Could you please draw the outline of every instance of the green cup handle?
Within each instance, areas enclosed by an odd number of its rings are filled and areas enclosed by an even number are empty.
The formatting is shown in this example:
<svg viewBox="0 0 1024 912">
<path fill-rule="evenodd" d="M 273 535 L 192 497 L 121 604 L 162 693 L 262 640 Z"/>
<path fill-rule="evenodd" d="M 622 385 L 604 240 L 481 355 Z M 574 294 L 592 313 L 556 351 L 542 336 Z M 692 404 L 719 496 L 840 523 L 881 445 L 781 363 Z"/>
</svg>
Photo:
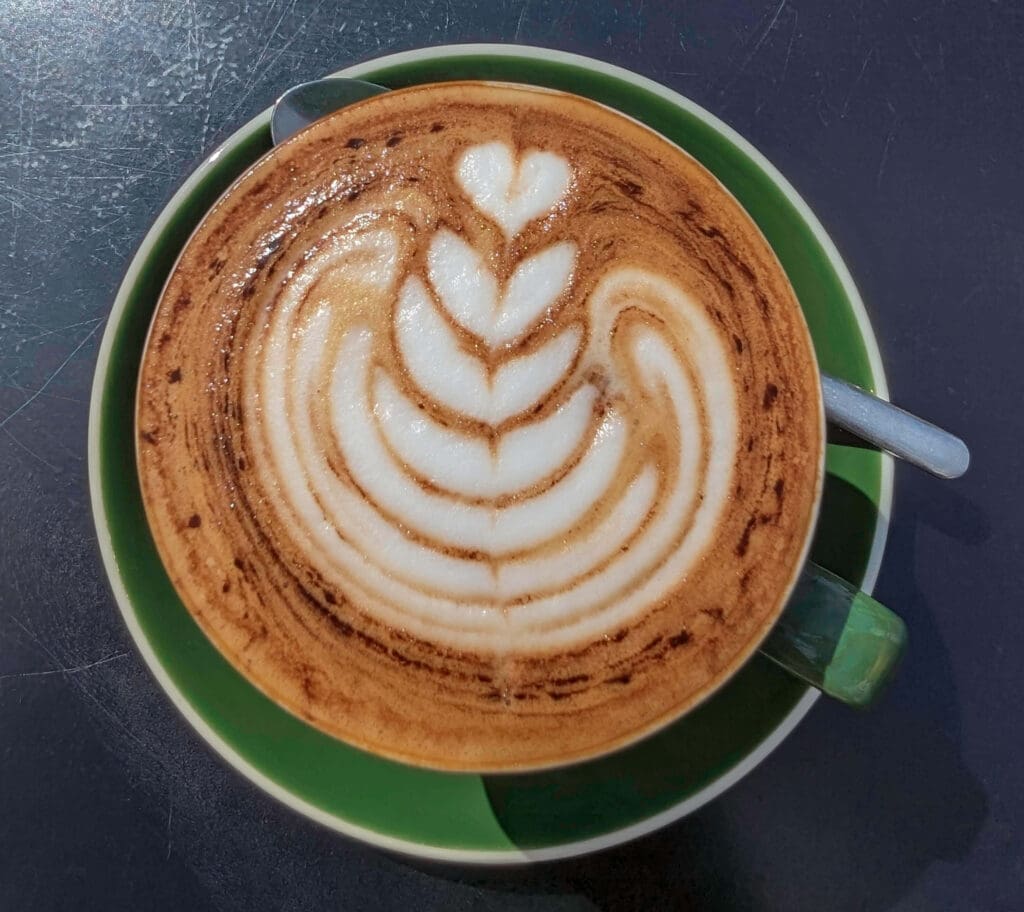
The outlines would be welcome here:
<svg viewBox="0 0 1024 912">
<path fill-rule="evenodd" d="M 897 668 L 906 643 L 906 628 L 902 620 L 890 610 L 840 577 L 812 563 L 808 563 L 780 619 L 761 646 L 761 652 L 788 671 L 833 697 L 849 705 L 861 708 L 869 706 L 883 690 Z"/>
</svg>

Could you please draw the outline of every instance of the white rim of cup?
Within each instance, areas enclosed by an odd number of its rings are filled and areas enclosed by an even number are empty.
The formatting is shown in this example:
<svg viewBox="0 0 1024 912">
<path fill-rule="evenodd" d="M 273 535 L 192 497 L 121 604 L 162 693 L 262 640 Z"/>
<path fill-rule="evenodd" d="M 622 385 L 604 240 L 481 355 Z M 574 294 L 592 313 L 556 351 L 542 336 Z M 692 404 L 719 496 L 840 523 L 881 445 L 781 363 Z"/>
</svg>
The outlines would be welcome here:
<svg viewBox="0 0 1024 912">
<path fill-rule="evenodd" d="M 536 849 L 466 850 L 425 844 L 382 834 L 326 812 L 279 785 L 235 751 L 195 710 L 169 676 L 150 646 L 122 581 L 107 522 L 100 477 L 100 419 L 103 387 L 117 329 L 145 259 L 171 218 L 220 157 L 270 121 L 270 107 L 235 132 L 189 176 L 160 213 L 132 259 L 113 304 L 100 347 L 91 395 L 88 436 L 88 461 L 91 504 L 103 563 L 116 601 L 133 640 L 153 676 L 191 726 L 227 762 L 264 791 L 297 812 L 336 831 L 382 849 L 423 859 L 472 864 L 511 865 L 568 858 L 611 848 L 648 834 L 692 813 L 736 784 L 771 754 L 789 736 L 820 696 L 820 692 L 810 687 L 785 718 L 753 751 L 702 789 L 672 807 L 633 824 L 590 838 Z M 330 74 L 357 78 L 382 67 L 403 64 L 439 56 L 458 57 L 481 55 L 525 57 L 574 65 L 623 80 L 657 95 L 705 122 L 735 145 L 777 185 L 815 235 L 837 275 L 852 308 L 863 339 L 877 394 L 888 399 L 888 387 L 876 337 L 858 290 L 838 250 L 810 208 L 780 172 L 747 140 L 705 109 L 665 86 L 618 66 L 567 52 L 514 44 L 456 44 L 409 50 L 365 61 Z M 883 557 L 891 513 L 894 469 L 892 457 L 882 454 L 878 516 L 861 589 L 870 593 L 876 584 Z"/>
</svg>

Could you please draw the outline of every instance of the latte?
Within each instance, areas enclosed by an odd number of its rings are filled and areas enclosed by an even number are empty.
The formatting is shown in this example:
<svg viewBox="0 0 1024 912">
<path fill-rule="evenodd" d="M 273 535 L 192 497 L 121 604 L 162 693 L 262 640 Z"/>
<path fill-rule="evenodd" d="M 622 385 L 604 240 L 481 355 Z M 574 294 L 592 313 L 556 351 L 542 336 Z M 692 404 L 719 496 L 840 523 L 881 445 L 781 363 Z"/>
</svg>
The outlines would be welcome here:
<svg viewBox="0 0 1024 912">
<path fill-rule="evenodd" d="M 162 296 L 147 343 L 138 395 L 138 466 L 148 518 L 163 561 L 187 608 L 224 655 L 269 696 L 317 727 L 375 753 L 430 767 L 485 770 L 545 766 L 607 751 L 673 719 L 708 695 L 748 658 L 777 617 L 806 552 L 822 475 L 823 433 L 816 364 L 805 324 L 783 271 L 751 219 L 703 167 L 650 130 L 597 104 L 561 93 L 495 84 L 455 82 L 380 95 L 320 121 L 261 160 L 228 191 L 189 242 Z"/>
</svg>

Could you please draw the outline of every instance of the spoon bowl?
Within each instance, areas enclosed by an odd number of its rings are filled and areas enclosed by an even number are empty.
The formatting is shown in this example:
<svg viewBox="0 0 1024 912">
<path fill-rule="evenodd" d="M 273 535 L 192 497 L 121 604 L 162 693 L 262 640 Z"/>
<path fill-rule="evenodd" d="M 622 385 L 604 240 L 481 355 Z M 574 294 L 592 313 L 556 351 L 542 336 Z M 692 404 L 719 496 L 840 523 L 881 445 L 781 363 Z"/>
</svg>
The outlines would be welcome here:
<svg viewBox="0 0 1024 912">
<path fill-rule="evenodd" d="M 271 132 L 273 143 L 278 145 L 319 119 L 343 107 L 389 91 L 384 87 L 361 80 L 338 77 L 332 77 L 298 84 L 289 89 L 279 97 L 274 107 L 271 120 Z"/>
</svg>

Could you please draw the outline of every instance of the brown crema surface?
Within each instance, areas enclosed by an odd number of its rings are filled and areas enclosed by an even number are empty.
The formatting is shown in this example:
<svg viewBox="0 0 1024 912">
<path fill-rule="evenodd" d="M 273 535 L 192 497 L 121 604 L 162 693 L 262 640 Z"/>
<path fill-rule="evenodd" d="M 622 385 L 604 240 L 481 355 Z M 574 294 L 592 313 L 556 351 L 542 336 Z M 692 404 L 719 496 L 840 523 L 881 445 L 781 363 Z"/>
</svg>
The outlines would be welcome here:
<svg viewBox="0 0 1024 912">
<path fill-rule="evenodd" d="M 702 166 L 652 131 L 595 103 L 562 93 L 487 83 L 449 83 L 396 91 L 339 111 L 275 149 L 235 182 L 190 240 L 159 302 L 142 362 L 137 407 L 137 463 L 150 527 L 171 580 L 189 611 L 220 651 L 264 693 L 318 728 L 368 750 L 414 764 L 461 770 L 524 769 L 580 759 L 615 748 L 676 718 L 714 691 L 754 652 L 780 612 L 806 552 L 822 483 L 824 438 L 816 362 L 806 326 L 781 265 L 748 215 Z M 346 455 L 345 422 L 331 386 L 355 331 L 365 332 L 370 372 L 358 388 L 372 404 L 375 379 L 385 376 L 435 426 L 486 441 L 495 454 L 503 434 L 552 416 L 586 385 L 594 389 L 588 433 L 561 468 L 519 491 L 492 498 L 455 494 L 405 464 L 401 469 L 425 496 L 448 498 L 461 509 L 504 509 L 554 490 L 585 457 L 587 442 L 613 419 L 629 438 L 605 494 L 567 530 L 506 549 L 433 539 L 373 494 Z M 358 500 L 402 541 L 498 577 L 504 564 L 571 556 L 608 518 L 647 466 L 658 479 L 653 505 L 633 532 L 571 585 L 582 585 L 631 553 L 641 555 L 687 465 L 680 453 L 695 446 L 694 496 L 666 540 L 630 579 L 591 596 L 582 615 L 522 621 L 530 607 L 562 590 L 450 597 L 437 581 L 389 595 L 388 543 L 372 529 L 360 538 L 340 505 Z M 564 374 L 535 406 L 490 424 L 436 400 L 410 374 L 397 333 L 400 290 L 419 280 L 457 344 L 493 377 L 503 365 L 579 335 Z M 502 289 L 525 260 L 559 243 L 573 245 L 571 280 L 534 322 L 507 344 L 488 346 L 439 305 L 428 258 L 440 232 L 450 232 L 473 249 Z M 468 149 L 504 143 L 519 164 L 539 149 L 568 161 L 572 178 L 555 204 L 511 235 L 477 205 L 455 175 Z M 646 380 L 642 333 L 656 334 L 694 390 L 695 425 L 673 423 L 669 382 Z M 281 454 L 276 413 L 299 416 L 314 443 L 302 476 Z M 670 585 L 644 589 L 698 533 L 700 545 Z M 731 440 L 710 446 L 720 408 L 734 415 Z M 612 316 L 604 326 L 592 310 L 599 298 Z M 710 392 L 707 363 L 729 400 Z M 362 240 L 386 236 L 389 248 L 364 247 Z M 306 508 L 292 495 L 296 483 L 309 494 Z M 704 346 L 698 324 L 715 339 Z"/>
</svg>

